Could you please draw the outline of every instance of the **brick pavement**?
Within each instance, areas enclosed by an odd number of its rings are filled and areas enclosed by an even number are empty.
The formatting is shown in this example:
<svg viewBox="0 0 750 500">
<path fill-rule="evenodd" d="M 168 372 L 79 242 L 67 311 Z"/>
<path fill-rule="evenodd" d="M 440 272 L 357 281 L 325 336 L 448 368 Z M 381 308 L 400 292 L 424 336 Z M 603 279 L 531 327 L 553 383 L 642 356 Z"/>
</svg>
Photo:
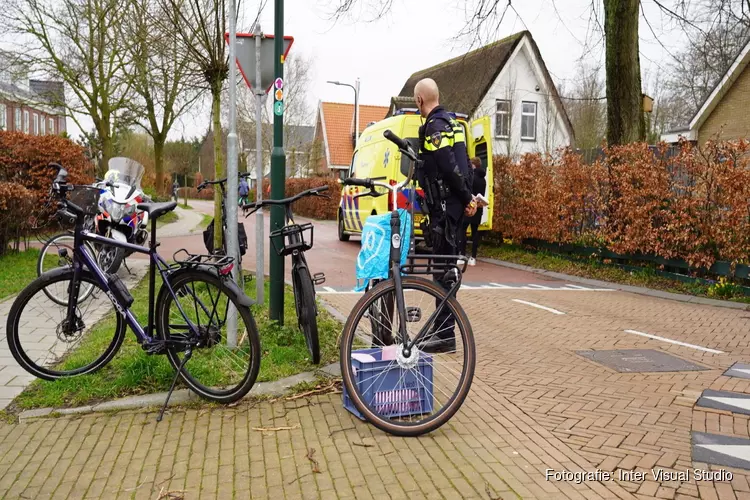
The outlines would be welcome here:
<svg viewBox="0 0 750 500">
<path fill-rule="evenodd" d="M 478 346 L 478 366 L 472 391 L 459 414 L 436 433 L 416 439 L 393 438 L 357 420 L 342 408 L 339 394 L 275 403 L 243 404 L 237 407 L 174 410 L 157 426 L 154 413 L 131 412 L 0 425 L 0 495 L 10 498 L 155 498 L 168 490 L 185 490 L 185 498 L 246 498 L 321 498 L 345 497 L 368 498 L 750 498 L 748 471 L 723 468 L 735 473 L 732 482 L 654 481 L 651 468 L 678 471 L 694 467 L 717 468 L 691 461 L 690 430 L 748 437 L 750 422 L 748 416 L 692 407 L 701 391 L 707 388 L 750 393 L 750 381 L 725 377 L 720 374 L 735 361 L 750 361 L 750 337 L 745 333 L 750 313 L 614 292 L 515 290 L 467 290 L 459 296 L 473 322 Z M 653 373 L 618 373 L 575 354 L 576 349 L 646 348 L 662 350 L 710 368 L 704 371 Z M 641 470 L 648 474 L 644 481 L 556 482 L 545 480 L 545 470 Z M 714 354 L 625 333 L 630 328 L 726 352 Z M 350 294 L 328 294 L 324 299 L 345 314 L 360 296 Z M 533 302 L 567 313 L 560 316 L 515 302 L 512 298 Z M 253 428 L 291 427 L 291 429 L 263 432 Z M 310 449 L 321 473 L 313 472 Z"/>
</svg>

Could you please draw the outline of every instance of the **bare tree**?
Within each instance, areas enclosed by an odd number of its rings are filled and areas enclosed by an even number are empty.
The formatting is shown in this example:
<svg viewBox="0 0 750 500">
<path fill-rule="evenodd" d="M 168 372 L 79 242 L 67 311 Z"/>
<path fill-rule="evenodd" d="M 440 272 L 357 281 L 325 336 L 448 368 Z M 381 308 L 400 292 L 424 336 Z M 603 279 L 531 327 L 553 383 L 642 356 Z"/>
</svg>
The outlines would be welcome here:
<svg viewBox="0 0 750 500">
<path fill-rule="evenodd" d="M 601 78 L 601 71 L 598 67 L 579 64 L 578 72 L 579 78 L 575 81 L 569 97 L 564 99 L 568 115 L 572 123 L 576 140 L 576 146 L 581 149 L 593 149 L 599 147 L 605 138 L 606 124 L 606 106 L 601 97 L 604 93 L 604 83 Z"/>
<path fill-rule="evenodd" d="M 159 7 L 157 0 L 129 0 L 127 7 L 131 14 L 124 29 L 131 41 L 129 47 L 133 79 L 133 88 L 140 98 L 132 102 L 134 119 L 153 139 L 156 189 L 159 194 L 166 194 L 166 188 L 164 180 L 164 148 L 168 134 L 175 122 L 200 95 L 200 88 L 196 88 L 193 76 L 195 72 L 191 65 L 193 61 L 182 53 L 178 39 L 173 34 L 163 12 Z"/>
<path fill-rule="evenodd" d="M 214 168 L 215 178 L 224 178 L 224 163 L 222 147 L 221 104 L 222 90 L 229 74 L 228 49 L 224 35 L 227 30 L 227 6 L 225 0 L 157 0 L 162 14 L 158 19 L 164 19 L 165 30 L 178 39 L 180 53 L 190 60 L 192 65 L 201 77 L 203 85 L 210 92 L 212 125 L 214 140 Z M 223 229 L 221 224 L 214 224 L 214 248 L 222 248 Z M 221 195 L 220 190 L 216 190 L 215 199 L 215 219 L 220 221 L 222 216 Z M 241 2 L 237 1 L 238 10 Z"/>
<path fill-rule="evenodd" d="M 70 99 L 51 93 L 45 97 L 56 106 L 65 107 L 84 134 L 86 129 L 78 120 L 77 114 L 90 116 L 97 137 L 88 136 L 86 140 L 101 147 L 100 168 L 104 168 L 113 154 L 113 134 L 119 122 L 128 123 L 130 118 L 128 110 L 132 80 L 127 69 L 129 62 L 128 39 L 122 36 L 121 28 L 127 20 L 127 10 L 116 0 L 12 0 L 4 13 L 8 16 L 5 28 L 18 39 L 23 41 L 23 51 L 18 52 L 33 70 L 63 81 L 69 92 Z"/>
</svg>

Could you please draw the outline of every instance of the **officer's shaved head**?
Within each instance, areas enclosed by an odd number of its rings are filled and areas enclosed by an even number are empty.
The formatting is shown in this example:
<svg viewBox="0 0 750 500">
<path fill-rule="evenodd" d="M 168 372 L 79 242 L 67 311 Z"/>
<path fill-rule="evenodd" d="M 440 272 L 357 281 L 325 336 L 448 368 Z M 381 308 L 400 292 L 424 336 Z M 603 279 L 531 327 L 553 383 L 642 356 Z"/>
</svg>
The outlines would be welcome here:
<svg viewBox="0 0 750 500">
<path fill-rule="evenodd" d="M 416 83 L 414 90 L 414 98 L 422 116 L 427 116 L 431 110 L 435 108 L 439 103 L 439 92 L 437 84 L 433 79 L 425 78 Z"/>
</svg>

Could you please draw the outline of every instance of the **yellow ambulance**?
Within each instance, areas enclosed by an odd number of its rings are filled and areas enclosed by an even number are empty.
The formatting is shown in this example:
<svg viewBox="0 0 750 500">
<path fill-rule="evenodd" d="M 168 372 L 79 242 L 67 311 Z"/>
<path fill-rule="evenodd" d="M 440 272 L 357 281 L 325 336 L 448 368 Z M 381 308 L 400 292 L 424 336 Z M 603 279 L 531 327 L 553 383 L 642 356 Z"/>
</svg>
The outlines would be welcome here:
<svg viewBox="0 0 750 500">
<path fill-rule="evenodd" d="M 380 179 L 395 185 L 403 180 L 408 172 L 410 160 L 399 152 L 397 147 L 383 136 L 383 132 L 389 129 L 398 136 L 409 141 L 415 151 L 418 151 L 418 132 L 423 120 L 416 109 L 403 109 L 397 111 L 395 115 L 370 125 L 362 133 L 352 159 L 348 177 Z M 368 190 L 357 186 L 343 186 L 337 217 L 339 241 L 348 241 L 351 235 L 361 235 L 367 216 L 387 213 L 394 209 L 390 196 L 356 196 Z M 468 124 L 466 115 L 451 113 L 464 128 L 468 151 L 470 158 L 479 157 L 486 170 L 486 191 L 483 195 L 489 200 L 489 206 L 485 208 L 481 224 L 479 230 L 490 230 L 492 226 L 493 189 L 492 152 L 492 141 L 489 117 L 483 117 Z M 398 194 L 398 208 L 409 208 L 410 191 L 407 187 Z M 422 217 L 418 201 L 414 206 L 415 234 L 420 236 L 419 223 Z M 423 195 L 423 190 L 417 189 L 418 194 Z"/>
</svg>

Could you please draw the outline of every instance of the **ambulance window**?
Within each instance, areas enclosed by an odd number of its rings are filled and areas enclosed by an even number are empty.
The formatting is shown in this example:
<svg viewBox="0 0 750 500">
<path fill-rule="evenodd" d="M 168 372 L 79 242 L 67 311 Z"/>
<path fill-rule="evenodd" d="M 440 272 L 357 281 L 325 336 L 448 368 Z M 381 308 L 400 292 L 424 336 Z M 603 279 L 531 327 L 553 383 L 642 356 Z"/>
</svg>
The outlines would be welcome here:
<svg viewBox="0 0 750 500">
<path fill-rule="evenodd" d="M 401 172 L 404 176 L 408 175 L 409 170 L 411 161 L 407 156 L 402 154 L 401 157 L 401 161 L 400 168 Z M 408 138 L 407 140 L 410 145 L 415 152 L 419 151 L 419 138 Z"/>
<path fill-rule="evenodd" d="M 349 177 L 353 177 L 354 175 L 355 168 L 355 163 L 357 158 L 358 152 L 355 152 L 349 169 Z"/>
</svg>

